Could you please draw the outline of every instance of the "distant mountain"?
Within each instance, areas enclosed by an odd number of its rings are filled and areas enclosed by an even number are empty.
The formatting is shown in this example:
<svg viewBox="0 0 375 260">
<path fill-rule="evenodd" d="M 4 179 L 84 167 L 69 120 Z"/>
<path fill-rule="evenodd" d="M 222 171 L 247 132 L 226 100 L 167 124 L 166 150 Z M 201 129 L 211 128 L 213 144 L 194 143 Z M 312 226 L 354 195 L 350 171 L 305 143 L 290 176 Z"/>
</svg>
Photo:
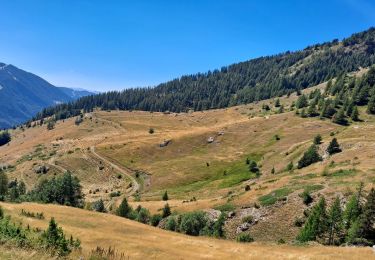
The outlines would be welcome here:
<svg viewBox="0 0 375 260">
<path fill-rule="evenodd" d="M 83 96 L 94 94 L 86 91 L 78 91 L 65 88 L 59 88 L 49 83 L 45 80 L 31 73 L 27 72 L 9 64 L 0 63 L 0 128 L 8 128 L 25 121 L 33 116 L 42 109 L 49 106 L 74 100 Z"/>
<path fill-rule="evenodd" d="M 91 92 L 87 90 L 83 89 L 73 88 L 62 87 L 58 86 L 59 89 L 63 91 L 63 92 L 69 96 L 74 99 L 77 99 L 82 97 L 91 95 L 96 94 L 98 94 L 98 92 Z"/>
</svg>

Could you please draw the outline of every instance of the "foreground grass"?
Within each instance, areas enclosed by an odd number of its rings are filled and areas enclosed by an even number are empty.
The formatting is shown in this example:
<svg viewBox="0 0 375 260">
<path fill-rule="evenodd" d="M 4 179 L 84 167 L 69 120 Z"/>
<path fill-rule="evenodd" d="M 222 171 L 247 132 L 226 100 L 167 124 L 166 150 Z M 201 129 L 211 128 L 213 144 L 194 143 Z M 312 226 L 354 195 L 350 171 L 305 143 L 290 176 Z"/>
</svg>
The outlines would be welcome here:
<svg viewBox="0 0 375 260">
<path fill-rule="evenodd" d="M 84 255 L 89 254 L 92 249 L 100 246 L 104 248 L 113 247 L 131 259 L 167 259 L 172 257 L 176 259 L 288 259 L 353 259 L 353 255 L 357 259 L 370 259 L 375 256 L 370 248 L 307 246 L 272 245 L 255 243 L 249 244 L 242 244 L 230 241 L 199 237 L 193 237 L 163 230 L 108 214 L 103 214 L 70 207 L 29 203 L 16 204 L 0 203 L 5 210 L 6 214 L 10 214 L 15 219 L 22 220 L 24 224 L 29 224 L 33 227 L 46 228 L 48 220 L 31 219 L 19 216 L 21 209 L 43 212 L 47 219 L 53 216 L 66 232 L 81 239 Z M 23 251 L 1 250 L 0 259 L 23 259 Z M 46 259 L 36 254 L 36 258 L 30 257 L 26 259 Z"/>
</svg>

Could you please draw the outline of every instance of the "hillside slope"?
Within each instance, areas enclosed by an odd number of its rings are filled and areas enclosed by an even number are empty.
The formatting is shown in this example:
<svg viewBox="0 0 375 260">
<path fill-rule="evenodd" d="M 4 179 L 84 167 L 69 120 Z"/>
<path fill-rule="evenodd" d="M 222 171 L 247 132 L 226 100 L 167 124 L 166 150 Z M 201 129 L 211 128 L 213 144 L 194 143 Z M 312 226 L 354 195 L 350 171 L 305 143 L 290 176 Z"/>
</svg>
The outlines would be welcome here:
<svg viewBox="0 0 375 260">
<path fill-rule="evenodd" d="M 192 110 L 196 111 L 227 107 L 267 99 L 316 85 L 345 73 L 359 70 L 362 67 L 368 67 L 375 63 L 375 28 L 370 28 L 369 30 L 355 34 L 341 41 L 335 40 L 327 43 L 317 44 L 295 52 L 287 52 L 271 56 L 262 57 L 224 67 L 218 70 L 184 76 L 159 85 L 153 88 L 128 89 L 121 92 L 113 91 L 91 97 L 83 98 L 72 104 L 47 109 L 40 113 L 38 119 L 56 114 L 63 114 L 69 111 L 84 109 L 89 112 L 97 106 L 105 110 L 135 110 L 185 112 Z"/>
<path fill-rule="evenodd" d="M 353 254 L 359 259 L 370 259 L 374 257 L 372 250 L 368 248 L 342 248 L 314 246 L 300 247 L 281 245 L 254 244 L 248 245 L 222 240 L 198 237 L 191 237 L 173 232 L 164 231 L 159 229 L 111 215 L 92 212 L 74 208 L 51 205 L 31 204 L 33 203 L 13 204 L 0 203 L 5 210 L 6 214 L 10 214 L 14 219 L 32 227 L 46 228 L 49 218 L 54 217 L 68 235 L 73 234 L 82 241 L 83 254 L 87 254 L 94 248 L 98 246 L 104 248 L 113 247 L 130 259 L 164 259 L 168 258 L 181 259 L 276 259 L 281 257 L 285 259 L 353 259 Z M 47 219 L 43 220 L 33 219 L 19 216 L 21 209 L 33 212 L 43 212 Z"/>
</svg>

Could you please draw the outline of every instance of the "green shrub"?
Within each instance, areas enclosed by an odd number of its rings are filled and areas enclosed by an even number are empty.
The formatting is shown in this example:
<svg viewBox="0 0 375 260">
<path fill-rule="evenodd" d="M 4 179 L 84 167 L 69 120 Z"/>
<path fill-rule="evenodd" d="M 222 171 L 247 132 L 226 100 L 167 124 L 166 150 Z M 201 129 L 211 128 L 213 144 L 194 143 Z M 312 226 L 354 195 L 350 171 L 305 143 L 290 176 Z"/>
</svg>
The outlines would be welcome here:
<svg viewBox="0 0 375 260">
<path fill-rule="evenodd" d="M 170 216 L 167 220 L 166 222 L 165 229 L 172 231 L 176 231 L 177 225 L 175 218 L 176 217 Z"/>
<path fill-rule="evenodd" d="M 158 226 L 158 225 L 162 219 L 162 216 L 160 214 L 156 214 L 152 216 L 150 220 L 150 224 L 153 226 Z"/>
<path fill-rule="evenodd" d="M 207 224 L 208 220 L 205 213 L 201 211 L 195 211 L 197 212 L 192 212 L 186 213 L 181 216 L 181 222 L 179 228 L 180 232 L 184 233 L 189 235 L 198 236 L 203 229 Z"/>
<path fill-rule="evenodd" d="M 253 242 L 254 240 L 251 236 L 250 234 L 246 233 L 241 233 L 236 237 L 236 241 L 239 242 L 244 243 Z"/>
<path fill-rule="evenodd" d="M 249 216 L 244 216 L 242 219 L 242 223 L 252 223 L 254 219 L 252 215 L 247 215 Z"/>
<path fill-rule="evenodd" d="M 305 205 L 309 205 L 313 200 L 313 199 L 308 191 L 304 191 L 300 196 L 302 197 L 303 201 L 303 202 Z"/>
</svg>

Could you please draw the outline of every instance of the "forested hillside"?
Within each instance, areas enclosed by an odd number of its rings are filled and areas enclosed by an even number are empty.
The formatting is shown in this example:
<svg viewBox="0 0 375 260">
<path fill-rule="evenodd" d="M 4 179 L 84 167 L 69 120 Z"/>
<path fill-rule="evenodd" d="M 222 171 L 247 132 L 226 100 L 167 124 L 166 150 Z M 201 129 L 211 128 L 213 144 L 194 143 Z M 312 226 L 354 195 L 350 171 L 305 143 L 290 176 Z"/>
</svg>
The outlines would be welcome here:
<svg viewBox="0 0 375 260">
<path fill-rule="evenodd" d="M 39 113 L 34 119 L 38 119 L 56 114 L 56 119 L 65 118 L 79 114 L 80 110 L 90 111 L 96 107 L 106 110 L 118 109 L 123 110 L 165 111 L 182 112 L 191 109 L 197 111 L 232 106 L 283 95 L 297 90 L 313 86 L 348 72 L 355 71 L 362 67 L 367 67 L 375 63 L 375 28 L 370 28 L 369 30 L 355 34 L 341 41 L 336 39 L 330 42 L 310 46 L 300 51 L 284 53 L 272 56 L 262 57 L 224 67 L 218 70 L 184 76 L 159 85 L 153 88 L 142 88 L 128 89 L 120 92 L 114 91 L 81 98 L 77 101 L 48 108 Z"/>
</svg>

